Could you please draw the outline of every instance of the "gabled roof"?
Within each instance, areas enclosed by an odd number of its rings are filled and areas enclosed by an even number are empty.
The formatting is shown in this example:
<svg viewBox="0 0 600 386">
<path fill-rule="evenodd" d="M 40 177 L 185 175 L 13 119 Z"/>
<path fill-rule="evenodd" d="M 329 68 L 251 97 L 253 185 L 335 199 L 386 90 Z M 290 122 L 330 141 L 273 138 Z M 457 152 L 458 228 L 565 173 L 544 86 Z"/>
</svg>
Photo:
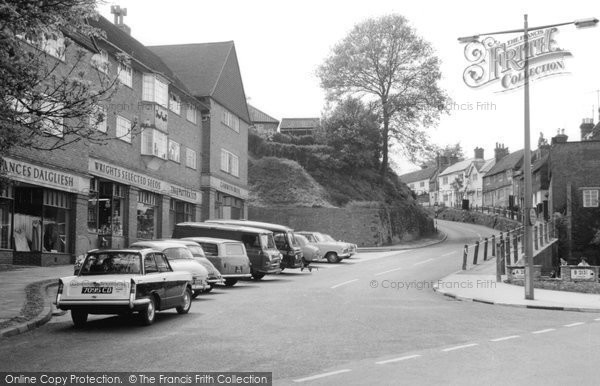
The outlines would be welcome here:
<svg viewBox="0 0 600 386">
<path fill-rule="evenodd" d="M 100 16 L 98 20 L 89 19 L 89 24 L 104 31 L 106 36 L 102 39 L 117 47 L 135 60 L 154 71 L 164 76 L 178 88 L 183 91 L 189 94 L 189 90 L 166 64 L 155 53 L 104 17 Z"/>
<path fill-rule="evenodd" d="M 546 164 L 547 164 L 549 157 L 549 152 L 548 152 L 544 154 L 535 161 L 532 166 L 532 171 L 534 172 L 538 170 L 544 166 Z"/>
<path fill-rule="evenodd" d="M 429 179 L 436 173 L 437 167 L 436 166 L 432 166 L 427 168 L 418 170 L 410 173 L 403 174 L 398 177 L 401 181 L 407 184 L 410 183 L 424 180 Z"/>
<path fill-rule="evenodd" d="M 197 97 L 210 97 L 231 111 L 246 123 L 251 124 L 244 90 L 235 48 L 233 41 L 176 45 L 152 46 L 148 47 L 164 61 L 182 80 L 187 86 L 193 95 Z"/>
<path fill-rule="evenodd" d="M 480 173 L 484 175 L 494 166 L 496 161 L 495 158 L 491 158 L 484 163 L 479 170 Z"/>
<path fill-rule="evenodd" d="M 522 149 L 509 154 L 498 161 L 496 163 L 486 174 L 485 176 L 489 176 L 517 168 L 519 167 L 522 161 L 524 153 L 524 149 Z"/>
<path fill-rule="evenodd" d="M 250 119 L 252 123 L 272 123 L 279 124 L 279 121 L 258 109 L 253 106 L 249 104 L 248 103 L 248 107 Z"/>
<path fill-rule="evenodd" d="M 447 175 L 453 173 L 462 171 L 467 169 L 471 163 L 481 159 L 477 159 L 471 158 L 472 159 L 468 159 L 461 161 L 449 166 L 445 169 L 438 175 L 442 176 Z"/>
<path fill-rule="evenodd" d="M 306 129 L 315 128 L 319 126 L 320 122 L 320 118 L 282 118 L 280 126 L 280 129 Z"/>
</svg>

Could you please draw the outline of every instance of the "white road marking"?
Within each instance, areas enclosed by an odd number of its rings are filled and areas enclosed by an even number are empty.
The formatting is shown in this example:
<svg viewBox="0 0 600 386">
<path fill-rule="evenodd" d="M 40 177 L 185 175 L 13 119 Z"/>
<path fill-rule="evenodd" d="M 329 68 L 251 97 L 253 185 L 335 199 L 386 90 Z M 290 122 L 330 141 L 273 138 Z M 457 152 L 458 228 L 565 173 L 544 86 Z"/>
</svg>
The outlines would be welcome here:
<svg viewBox="0 0 600 386">
<path fill-rule="evenodd" d="M 454 252 L 451 252 L 441 255 L 443 257 L 449 256 L 456 253 L 456 251 L 452 251 Z"/>
<path fill-rule="evenodd" d="M 352 371 L 351 369 L 343 369 L 341 370 L 335 371 L 321 374 L 309 377 L 298 379 L 293 381 L 298 383 L 317 379 L 334 375 Z"/>
<path fill-rule="evenodd" d="M 532 332 L 532 334 L 540 334 L 549 332 L 554 331 L 556 330 L 554 328 L 550 328 L 548 329 L 540 330 Z"/>
<path fill-rule="evenodd" d="M 563 326 L 565 327 L 572 327 L 582 325 L 586 323 L 582 322 L 575 322 L 577 323 L 573 323 L 565 325 Z"/>
<path fill-rule="evenodd" d="M 512 335 L 514 336 L 509 336 L 493 339 L 491 339 L 491 342 L 496 342 L 508 340 L 513 339 L 519 338 L 521 336 L 517 335 Z"/>
<path fill-rule="evenodd" d="M 418 262 L 412 265 L 414 266 L 424 264 L 428 262 L 433 261 L 433 259 L 432 258 Z"/>
<path fill-rule="evenodd" d="M 399 268 L 398 268 L 382 272 L 375 274 L 375 276 L 377 276 L 392 272 L 404 269 L 401 267 Z"/>
<path fill-rule="evenodd" d="M 395 251 L 385 252 L 381 255 L 367 258 L 359 259 L 353 259 L 355 264 L 363 263 L 387 257 L 393 256 L 404 253 L 408 252 L 410 250 L 403 250 L 399 251 Z"/>
<path fill-rule="evenodd" d="M 447 352 L 461 349 L 471 347 L 479 345 L 476 343 L 471 343 L 473 344 L 469 344 L 443 349 L 442 352 Z"/>
<path fill-rule="evenodd" d="M 331 287 L 331 289 L 335 289 L 336 288 L 344 285 L 347 284 L 360 280 L 358 279 L 355 279 L 351 280 L 335 285 Z"/>
<path fill-rule="evenodd" d="M 376 364 L 384 364 L 402 361 L 419 357 L 421 357 L 421 355 L 420 355 L 416 354 L 418 355 L 413 355 L 401 357 L 393 359 L 376 362 Z"/>
</svg>

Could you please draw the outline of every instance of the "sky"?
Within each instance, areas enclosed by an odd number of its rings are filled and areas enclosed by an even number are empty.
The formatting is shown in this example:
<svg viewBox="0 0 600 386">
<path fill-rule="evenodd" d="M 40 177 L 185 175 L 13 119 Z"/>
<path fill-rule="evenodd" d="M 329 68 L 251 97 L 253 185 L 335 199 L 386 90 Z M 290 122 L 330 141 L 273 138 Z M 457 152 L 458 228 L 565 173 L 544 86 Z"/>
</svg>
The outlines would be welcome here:
<svg viewBox="0 0 600 386">
<path fill-rule="evenodd" d="M 399 14 L 407 18 L 417 33 L 430 43 L 441 60 L 442 86 L 452 99 L 448 114 L 442 117 L 436 127 L 425 128 L 433 143 L 442 146 L 460 143 L 467 158 L 473 157 L 473 149 L 478 146 L 484 149 L 486 159 L 493 157 L 496 143 L 504 144 L 511 152 L 524 148 L 524 88 L 501 92 L 499 83 L 473 89 L 464 84 L 463 73 L 470 64 L 465 57 L 465 45 L 458 42 L 457 37 L 523 28 L 523 15 L 527 13 L 530 27 L 561 23 L 592 17 L 600 18 L 600 9 L 595 1 L 519 1 L 507 0 L 492 2 L 477 1 L 329 0 L 278 1 L 274 0 L 226 0 L 212 1 L 168 0 L 110 0 L 99 6 L 100 13 L 111 21 L 110 5 L 119 5 L 128 9 L 124 21 L 131 28 L 133 37 L 146 45 L 175 44 L 234 41 L 246 94 L 250 104 L 277 119 L 299 117 L 320 117 L 325 107 L 325 95 L 315 71 L 330 53 L 333 46 L 344 38 L 355 25 L 367 19 L 390 14 Z M 563 128 L 571 141 L 580 141 L 579 126 L 584 118 L 599 120 L 600 70 L 600 25 L 594 28 L 578 29 L 573 25 L 561 26 L 554 35 L 555 45 L 571 53 L 564 61 L 564 73 L 532 81 L 530 89 L 531 123 L 531 142 L 534 149 L 541 131 L 548 140 Z M 406 173 L 418 167 L 397 156 L 398 173 Z M 519 35 L 494 35 L 495 40 L 505 42 Z"/>
</svg>

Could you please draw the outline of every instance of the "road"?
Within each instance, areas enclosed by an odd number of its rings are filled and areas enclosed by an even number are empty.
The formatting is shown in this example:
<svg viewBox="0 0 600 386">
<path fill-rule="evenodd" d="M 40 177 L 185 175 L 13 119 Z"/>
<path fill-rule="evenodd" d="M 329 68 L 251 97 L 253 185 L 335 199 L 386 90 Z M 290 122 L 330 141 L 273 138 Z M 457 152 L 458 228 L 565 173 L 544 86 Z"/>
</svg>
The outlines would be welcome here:
<svg viewBox="0 0 600 386">
<path fill-rule="evenodd" d="M 598 314 L 525 309 L 456 301 L 434 293 L 431 287 L 438 280 L 460 268 L 462 245 L 493 233 L 490 229 L 475 225 L 439 221 L 439 225 L 449 236 L 445 242 L 425 248 L 393 252 L 362 253 L 337 265 L 319 264 L 319 270 L 311 273 L 294 271 L 267 277 L 259 282 L 242 282 L 231 288 L 218 289 L 195 300 L 189 314 L 181 316 L 172 311 L 157 314 L 155 325 L 140 328 L 134 322 L 117 317 L 91 316 L 86 329 L 74 330 L 68 314 L 55 318 L 37 330 L 4 340 L 0 349 L 0 371 L 272 371 L 275 384 L 422 384 L 439 383 L 462 384 L 563 384 L 567 383 L 596 384 L 595 360 L 600 352 L 600 319 Z"/>
</svg>

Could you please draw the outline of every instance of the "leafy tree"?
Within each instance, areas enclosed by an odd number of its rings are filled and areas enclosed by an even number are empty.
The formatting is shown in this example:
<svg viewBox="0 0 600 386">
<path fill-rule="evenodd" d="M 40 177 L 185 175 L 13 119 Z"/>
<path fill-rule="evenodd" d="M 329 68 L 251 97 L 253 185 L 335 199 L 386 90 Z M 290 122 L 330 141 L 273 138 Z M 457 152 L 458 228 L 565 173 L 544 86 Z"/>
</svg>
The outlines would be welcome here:
<svg viewBox="0 0 600 386">
<path fill-rule="evenodd" d="M 370 19 L 355 26 L 351 32 L 333 48 L 332 53 L 319 68 L 317 73 L 329 99 L 334 100 L 345 95 L 355 95 L 378 103 L 377 111 L 381 121 L 381 139 L 382 161 L 380 165 L 380 171 L 383 178 L 388 169 L 388 155 L 390 144 L 390 139 L 395 138 L 407 156 L 413 160 L 418 151 L 425 149 L 427 138 L 423 131 L 422 127 L 434 124 L 447 104 L 447 96 L 438 84 L 441 77 L 439 60 L 434 54 L 432 47 L 418 35 L 402 15 L 389 15 L 374 19 Z"/>
<path fill-rule="evenodd" d="M 455 159 L 457 161 L 461 161 L 465 159 L 465 156 L 462 147 L 460 143 L 457 143 L 453 145 L 447 145 L 442 147 L 435 145 L 431 145 L 430 149 L 424 156 L 423 163 L 427 165 L 436 165 L 438 157 L 446 157 L 447 160 Z"/>
<path fill-rule="evenodd" d="M 6 154 L 11 148 L 24 147 L 36 150 L 55 150 L 83 140 L 89 142 L 104 142 L 111 139 L 95 128 L 106 118 L 98 106 L 110 99 L 118 87 L 117 74 L 108 72 L 98 54 L 97 40 L 104 34 L 87 22 L 98 17 L 95 0 L 0 0 L 0 154 Z M 87 43 L 89 48 L 85 49 L 73 39 Z M 128 58 L 122 54 L 118 59 L 125 62 Z"/>
<path fill-rule="evenodd" d="M 378 167 L 380 152 L 380 134 L 377 114 L 358 99 L 348 98 L 338 104 L 333 110 L 326 114 L 322 122 L 326 143 L 334 149 L 332 157 L 339 159 L 346 168 L 353 168 Z"/>
</svg>

